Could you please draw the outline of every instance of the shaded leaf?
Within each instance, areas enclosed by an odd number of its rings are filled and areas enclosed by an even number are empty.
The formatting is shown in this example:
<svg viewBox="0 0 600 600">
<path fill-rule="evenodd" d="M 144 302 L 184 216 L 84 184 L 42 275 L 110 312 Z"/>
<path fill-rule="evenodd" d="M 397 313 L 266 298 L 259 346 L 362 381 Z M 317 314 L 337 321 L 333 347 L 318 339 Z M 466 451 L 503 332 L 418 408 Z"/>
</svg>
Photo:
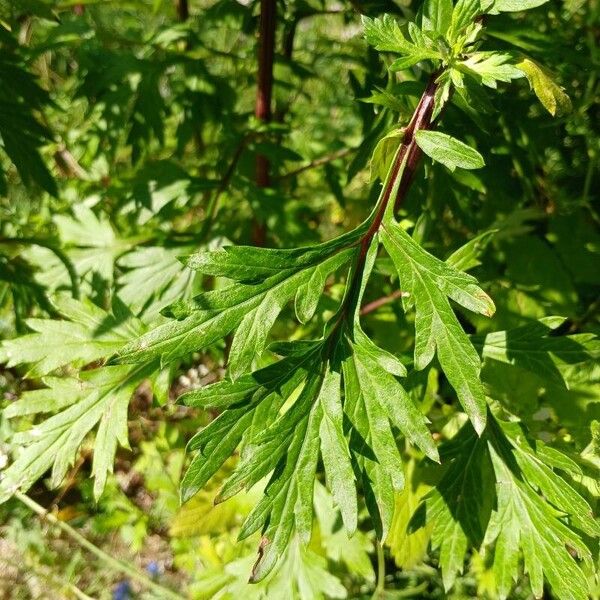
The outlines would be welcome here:
<svg viewBox="0 0 600 600">
<path fill-rule="evenodd" d="M 16 433 L 13 437 L 13 443 L 23 446 L 16 459 L 3 473 L 0 483 L 0 501 L 4 501 L 17 490 L 27 490 L 51 467 L 51 486 L 56 487 L 63 480 L 69 467 L 73 465 L 80 447 L 86 437 L 93 429 L 97 429 L 94 450 L 92 473 L 95 479 L 94 495 L 97 499 L 103 491 L 108 473 L 112 473 L 114 457 L 118 445 L 127 446 L 127 410 L 132 394 L 141 383 L 156 372 L 156 364 L 138 366 L 124 366 L 104 367 L 81 373 L 78 380 L 48 379 L 49 388 L 43 394 L 54 399 L 46 406 L 38 406 L 39 412 L 60 411 L 27 431 Z M 27 392 L 19 402 L 23 406 L 28 404 Z M 13 415 L 24 412 L 18 408 L 13 411 Z M 66 399 L 63 395 L 66 389 L 71 393 Z M 39 392 L 34 400 L 41 398 Z"/>
<path fill-rule="evenodd" d="M 546 379 L 546 380 L 562 387 L 569 387 L 564 372 L 568 367 L 591 365 L 600 358 L 600 340 L 593 334 L 555 335 L 551 333 L 564 323 L 566 319 L 559 317 L 546 317 L 538 321 L 513 330 L 493 332 L 482 338 L 473 338 L 474 343 L 481 351 L 483 358 L 498 361 L 520 367 Z"/>
</svg>

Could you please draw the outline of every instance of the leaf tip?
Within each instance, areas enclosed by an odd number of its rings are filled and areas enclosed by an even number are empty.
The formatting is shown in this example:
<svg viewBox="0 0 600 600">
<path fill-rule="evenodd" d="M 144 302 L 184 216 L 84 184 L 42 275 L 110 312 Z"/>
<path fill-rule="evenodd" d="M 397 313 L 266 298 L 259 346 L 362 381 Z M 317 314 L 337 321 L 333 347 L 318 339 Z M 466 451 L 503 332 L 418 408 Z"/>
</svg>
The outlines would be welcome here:
<svg viewBox="0 0 600 600">
<path fill-rule="evenodd" d="M 471 421 L 474 428 L 478 436 L 481 437 L 484 432 L 486 428 L 486 415 L 477 414 L 471 416 Z"/>
<path fill-rule="evenodd" d="M 265 573 L 263 568 L 261 568 L 263 565 L 262 561 L 265 554 L 265 548 L 269 545 L 270 541 L 265 535 L 261 539 L 258 549 L 258 555 L 251 572 L 248 582 L 252 584 L 257 583 L 264 577 Z"/>
<path fill-rule="evenodd" d="M 485 307 L 484 315 L 489 318 L 493 317 L 496 311 L 496 306 L 491 297 L 484 293 L 483 292 L 481 298 L 484 303 Z"/>
</svg>

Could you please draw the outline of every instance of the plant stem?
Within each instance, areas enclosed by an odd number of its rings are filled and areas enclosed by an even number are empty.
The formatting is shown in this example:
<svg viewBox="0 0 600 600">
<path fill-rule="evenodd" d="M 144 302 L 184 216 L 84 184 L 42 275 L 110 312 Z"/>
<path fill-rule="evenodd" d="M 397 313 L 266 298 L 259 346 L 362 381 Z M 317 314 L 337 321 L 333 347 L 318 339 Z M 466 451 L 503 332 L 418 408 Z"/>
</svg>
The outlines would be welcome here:
<svg viewBox="0 0 600 600">
<path fill-rule="evenodd" d="M 258 76 L 255 115 L 257 119 L 264 123 L 270 123 L 272 115 L 271 106 L 272 99 L 274 52 L 275 48 L 276 13 L 276 0 L 261 0 L 260 5 L 259 41 L 258 56 Z M 256 185 L 261 188 L 270 186 L 269 162 L 266 156 L 259 153 L 256 157 Z M 266 233 L 265 224 L 261 222 L 255 217 L 253 227 L 253 242 L 258 246 L 264 246 Z"/>
<path fill-rule="evenodd" d="M 189 16 L 189 7 L 188 0 L 177 0 L 177 10 L 179 21 L 184 22 L 188 20 Z"/>
<path fill-rule="evenodd" d="M 360 250 L 352 288 L 360 284 L 361 276 L 368 250 L 374 237 L 378 232 L 390 202 L 395 202 L 393 210 L 397 211 L 406 197 L 409 190 L 422 153 L 416 142 L 415 135 L 417 131 L 431 128 L 436 93 L 438 85 L 436 81 L 439 73 L 434 73 L 431 77 L 409 124 L 404 133 L 402 142 L 396 154 L 391 171 L 387 178 L 370 226 L 360 243 Z"/>
<path fill-rule="evenodd" d="M 349 155 L 356 151 L 357 149 L 353 147 L 349 148 L 344 148 L 330 154 L 319 157 L 298 168 L 283 174 L 275 178 L 278 181 L 280 181 L 292 178 L 306 171 L 326 164 Z"/>
<path fill-rule="evenodd" d="M 360 311 L 360 315 L 363 316 L 371 313 L 377 310 L 381 307 L 394 301 L 404 296 L 404 294 L 401 290 L 397 290 L 391 294 L 380 298 L 369 303 L 363 306 Z"/>
<path fill-rule="evenodd" d="M 417 145 L 415 135 L 417 131 L 433 128 L 434 124 L 432 119 L 435 103 L 435 95 L 438 88 L 437 79 L 440 73 L 433 73 L 430 78 L 426 88 L 414 112 L 409 124 L 405 130 L 402 142 L 397 151 L 376 206 L 370 218 L 369 228 L 359 241 L 359 251 L 354 264 L 350 283 L 344 300 L 333 322 L 330 333 L 339 332 L 349 313 L 356 306 L 367 254 L 373 239 L 379 231 L 390 202 L 394 202 L 394 210 L 398 209 L 404 200 L 409 190 L 422 153 Z M 337 336 L 331 335 L 330 342 L 334 343 Z"/>
<path fill-rule="evenodd" d="M 417 144 L 415 136 L 417 131 L 431 128 L 432 124 L 431 119 L 434 108 L 435 96 L 438 85 L 436 81 L 438 74 L 432 75 L 409 124 L 404 133 L 403 140 L 395 158 L 390 174 L 387 179 L 373 220 L 361 243 L 363 257 L 365 256 L 373 237 L 378 232 L 389 204 L 391 201 L 395 201 L 394 210 L 397 211 L 405 199 L 411 184 L 422 153 Z"/>
<path fill-rule="evenodd" d="M 275 37 L 276 19 L 276 0 L 261 0 L 261 5 L 259 31 L 258 68 L 258 80 L 255 112 L 255 116 L 262 122 L 268 123 L 271 118 L 271 105 L 273 81 L 273 72 Z"/>
<path fill-rule="evenodd" d="M 218 203 L 221 196 L 227 189 L 232 179 L 240 159 L 247 144 L 249 137 L 246 135 L 241 139 L 236 148 L 229 165 L 217 189 L 211 198 L 208 204 L 204 221 L 199 235 L 199 239 L 204 241 L 210 230 L 214 222 L 218 207 Z"/>
<path fill-rule="evenodd" d="M 384 550 L 382 542 L 376 541 L 377 555 L 377 581 L 376 588 L 373 598 L 379 598 L 384 596 L 385 590 L 385 557 Z"/>
<path fill-rule="evenodd" d="M 133 567 L 122 561 L 111 556 L 93 544 L 67 523 L 59 520 L 55 516 L 24 493 L 17 491 L 14 496 L 34 512 L 49 523 L 56 526 L 62 531 L 76 542 L 110 567 L 125 574 L 156 593 L 160 598 L 164 598 L 172 600 L 184 600 L 184 597 L 168 588 L 157 583 Z"/>
</svg>

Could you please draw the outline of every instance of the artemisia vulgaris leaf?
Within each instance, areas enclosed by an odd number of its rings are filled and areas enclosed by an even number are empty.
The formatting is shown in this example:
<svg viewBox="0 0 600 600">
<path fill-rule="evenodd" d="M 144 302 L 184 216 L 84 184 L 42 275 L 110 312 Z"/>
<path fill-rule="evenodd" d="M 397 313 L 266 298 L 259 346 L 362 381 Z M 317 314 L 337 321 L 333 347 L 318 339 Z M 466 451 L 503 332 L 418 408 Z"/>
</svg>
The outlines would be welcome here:
<svg viewBox="0 0 600 600">
<path fill-rule="evenodd" d="M 446 376 L 456 391 L 459 399 L 477 431 L 482 433 L 486 420 L 486 401 L 479 375 L 481 366 L 478 354 L 459 322 L 449 302 L 449 298 L 469 310 L 488 316 L 494 314 L 494 303 L 479 287 L 473 277 L 450 266 L 426 252 L 411 238 L 393 218 L 387 218 L 381 233 L 382 241 L 398 272 L 402 291 L 409 294 L 409 303 L 415 306 L 415 367 L 420 370 L 429 364 L 436 353 Z"/>
</svg>

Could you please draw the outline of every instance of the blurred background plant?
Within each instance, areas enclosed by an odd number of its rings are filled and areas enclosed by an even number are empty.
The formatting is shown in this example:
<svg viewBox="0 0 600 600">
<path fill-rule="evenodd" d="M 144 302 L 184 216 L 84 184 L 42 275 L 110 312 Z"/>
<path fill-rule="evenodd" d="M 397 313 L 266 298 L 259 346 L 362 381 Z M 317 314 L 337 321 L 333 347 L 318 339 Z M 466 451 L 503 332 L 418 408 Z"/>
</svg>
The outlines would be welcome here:
<svg viewBox="0 0 600 600">
<path fill-rule="evenodd" d="M 32 329 L 43 333 L 28 350 L 29 369 L 12 365 L 10 351 L 1 350 L 0 468 L 5 466 L 19 446 L 19 436 L 37 422 L 36 410 L 15 409 L 17 397 L 40 392 L 39 375 L 49 387 L 62 385 L 52 374 L 68 375 L 95 363 L 126 328 L 147 328 L 161 321 L 164 306 L 218 284 L 185 268 L 176 258 L 202 246 L 217 248 L 227 242 L 285 247 L 311 244 L 350 229 L 366 216 L 378 191 L 368 168 L 377 141 L 415 108 L 419 67 L 401 82 L 388 74 L 385 59 L 364 44 L 359 14 L 394 13 L 399 19 L 413 17 L 420 0 L 289 0 L 277 3 L 272 114 L 256 114 L 259 0 L 128 0 L 124 2 L 0 0 L 0 337 L 9 340 Z M 152 386 L 136 380 L 127 418 L 129 447 L 118 449 L 113 474 L 108 466 L 106 488 L 96 503 L 91 478 L 93 441 L 86 437 L 78 458 L 56 490 L 43 477 L 30 489 L 28 506 L 17 496 L 0 506 L 0 598 L 163 598 L 169 593 L 192 598 L 496 598 L 496 589 L 488 555 L 474 551 L 451 592 L 445 592 L 428 529 L 409 532 L 411 513 L 435 481 L 418 459 L 407 461 L 407 489 L 396 499 L 398 509 L 385 548 L 378 547 L 368 525 L 348 540 L 326 488 L 317 485 L 315 534 L 308 550 L 293 542 L 280 570 L 259 585 L 247 584 L 258 538 L 235 543 L 239 527 L 261 493 L 253 491 L 213 507 L 213 497 L 233 465 L 228 463 L 206 489 L 180 508 L 179 485 L 186 462 L 185 447 L 192 435 L 215 415 L 175 404 L 180 393 L 222 378 L 228 344 L 219 342 L 204 353 L 195 353 L 155 377 Z M 448 106 L 448 127 L 475 139 L 489 166 L 480 172 L 448 172 L 436 165 L 414 186 L 401 216 L 415 227 L 413 236 L 444 258 L 472 238 L 471 254 L 463 257 L 498 306 L 493 324 L 471 315 L 464 321 L 476 334 L 517 327 L 556 313 L 567 317 L 562 331 L 599 333 L 600 249 L 598 198 L 600 187 L 600 3 L 596 0 L 553 0 L 526 14 L 507 14 L 490 21 L 486 35 L 501 48 L 510 45 L 548 66 L 569 97 L 543 80 L 538 91 L 545 106 L 534 101 L 525 81 L 482 102 L 486 112 Z M 531 372 L 487 360 L 483 376 L 492 395 L 522 419 L 535 436 L 600 466 L 600 374 L 597 362 L 586 369 L 570 369 L 567 389 Z M 374 303 L 365 320 L 371 336 L 397 354 L 407 353 L 414 339 L 395 297 L 385 262 L 366 296 Z M 448 385 L 433 366 L 412 389 L 430 415 L 439 440 L 453 437 L 464 417 L 448 399 Z M 311 323 L 298 327 L 288 308 L 273 335 L 303 337 L 319 331 L 329 307 L 326 299 Z M 85 319 L 105 319 L 107 331 L 85 360 L 77 354 L 86 338 Z M 598 489 L 596 473 L 585 471 L 575 483 L 596 506 Z M 40 320 L 68 313 L 83 324 L 70 330 L 50 327 Z M 528 586 L 519 584 L 510 598 L 532 598 Z M 257 160 L 267 163 L 268 183 L 257 178 Z M 25 396 L 43 407 L 51 399 L 43 395 Z M 70 392 L 55 387 L 54 404 Z M 81 545 L 81 536 L 99 550 L 99 554 Z"/>
</svg>

